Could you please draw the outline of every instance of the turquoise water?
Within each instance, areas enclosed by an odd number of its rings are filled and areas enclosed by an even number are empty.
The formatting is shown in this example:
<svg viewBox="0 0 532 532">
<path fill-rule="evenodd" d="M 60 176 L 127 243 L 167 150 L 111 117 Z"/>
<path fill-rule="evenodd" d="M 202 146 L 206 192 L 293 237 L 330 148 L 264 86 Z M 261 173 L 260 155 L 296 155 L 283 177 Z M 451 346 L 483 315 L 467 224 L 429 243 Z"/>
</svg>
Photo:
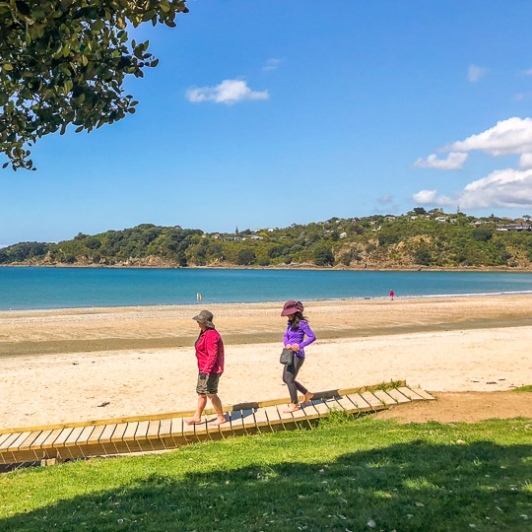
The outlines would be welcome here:
<svg viewBox="0 0 532 532">
<path fill-rule="evenodd" d="M 532 293 L 532 273 L 438 272 L 313 271 L 198 269 L 115 269 L 4 267 L 0 271 L 0 310 L 50 309 L 59 308 L 196 304 L 196 292 L 201 292 L 203 296 L 202 304 L 216 303 L 278 301 L 290 299 L 308 300 L 387 297 L 392 288 L 397 297 L 510 293 Z"/>
</svg>

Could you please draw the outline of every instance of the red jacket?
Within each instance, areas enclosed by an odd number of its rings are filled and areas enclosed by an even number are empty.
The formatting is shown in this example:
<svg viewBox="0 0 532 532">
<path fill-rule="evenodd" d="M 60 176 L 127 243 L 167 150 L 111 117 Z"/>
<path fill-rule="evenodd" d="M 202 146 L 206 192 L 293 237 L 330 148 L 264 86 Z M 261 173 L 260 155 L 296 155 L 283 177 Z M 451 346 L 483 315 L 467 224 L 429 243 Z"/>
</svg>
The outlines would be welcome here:
<svg viewBox="0 0 532 532">
<path fill-rule="evenodd" d="M 224 347 L 222 339 L 219 333 L 214 329 L 207 329 L 205 332 L 201 333 L 195 345 L 199 372 L 209 374 L 221 374 L 224 370 Z"/>
</svg>

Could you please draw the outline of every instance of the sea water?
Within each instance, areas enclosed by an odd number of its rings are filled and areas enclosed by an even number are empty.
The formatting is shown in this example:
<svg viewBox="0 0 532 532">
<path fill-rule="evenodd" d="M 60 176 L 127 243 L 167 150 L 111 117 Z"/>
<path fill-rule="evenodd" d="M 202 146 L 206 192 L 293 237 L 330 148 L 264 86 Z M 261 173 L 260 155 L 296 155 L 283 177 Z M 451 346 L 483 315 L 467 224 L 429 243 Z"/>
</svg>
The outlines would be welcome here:
<svg viewBox="0 0 532 532">
<path fill-rule="evenodd" d="M 397 298 L 428 296 L 518 293 L 532 293 L 532 273 L 480 272 L 442 272 L 422 271 L 412 272 L 295 270 L 186 269 L 59 268 L 34 267 L 0 267 L 0 310 L 52 309 L 57 308 L 137 306 L 195 304 L 198 291 L 202 296 L 202 303 L 274 302 L 295 299 L 304 301 L 330 299 L 375 298 L 386 297 L 392 289 Z"/>
</svg>

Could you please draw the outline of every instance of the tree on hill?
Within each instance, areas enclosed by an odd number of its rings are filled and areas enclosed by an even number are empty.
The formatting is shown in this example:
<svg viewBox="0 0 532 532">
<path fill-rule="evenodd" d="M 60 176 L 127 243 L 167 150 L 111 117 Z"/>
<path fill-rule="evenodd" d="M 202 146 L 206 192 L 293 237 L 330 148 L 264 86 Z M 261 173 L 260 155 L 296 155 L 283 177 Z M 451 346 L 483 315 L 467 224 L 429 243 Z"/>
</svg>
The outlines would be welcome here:
<svg viewBox="0 0 532 532">
<path fill-rule="evenodd" d="M 134 112 L 136 103 L 131 95 L 124 95 L 123 84 L 126 76 L 144 77 L 144 67 L 155 67 L 158 62 L 147 50 L 149 43 L 130 42 L 126 29 L 129 24 L 134 27 L 147 22 L 175 27 L 175 16 L 179 13 L 188 13 L 185 0 L 0 0 L 0 150 L 9 159 L 2 167 L 34 169 L 28 148 L 40 137 L 59 131 L 63 135 L 70 124 L 76 126 L 76 132 L 87 131 L 115 122 Z"/>
</svg>

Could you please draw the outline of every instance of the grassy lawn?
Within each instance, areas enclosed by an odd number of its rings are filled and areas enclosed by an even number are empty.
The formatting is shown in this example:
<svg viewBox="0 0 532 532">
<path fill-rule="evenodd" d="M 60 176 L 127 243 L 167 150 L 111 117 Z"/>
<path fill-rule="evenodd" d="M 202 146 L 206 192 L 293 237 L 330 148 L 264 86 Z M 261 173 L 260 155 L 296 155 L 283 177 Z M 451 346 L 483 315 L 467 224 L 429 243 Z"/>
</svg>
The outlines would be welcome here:
<svg viewBox="0 0 532 532">
<path fill-rule="evenodd" d="M 337 414 L 313 430 L 235 438 L 220 442 L 192 445 L 167 454 L 68 463 L 47 468 L 26 469 L 0 475 L 0 530 L 7 531 L 202 531 L 222 530 L 259 531 L 383 530 L 388 531 L 532 530 L 532 419 L 495 420 L 474 424 L 398 424 L 394 421 L 374 420 L 371 416 L 355 419 Z"/>
</svg>

